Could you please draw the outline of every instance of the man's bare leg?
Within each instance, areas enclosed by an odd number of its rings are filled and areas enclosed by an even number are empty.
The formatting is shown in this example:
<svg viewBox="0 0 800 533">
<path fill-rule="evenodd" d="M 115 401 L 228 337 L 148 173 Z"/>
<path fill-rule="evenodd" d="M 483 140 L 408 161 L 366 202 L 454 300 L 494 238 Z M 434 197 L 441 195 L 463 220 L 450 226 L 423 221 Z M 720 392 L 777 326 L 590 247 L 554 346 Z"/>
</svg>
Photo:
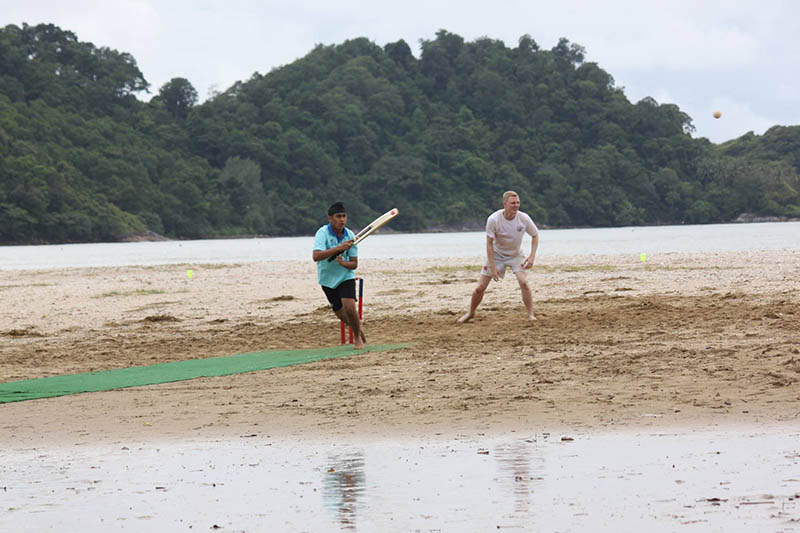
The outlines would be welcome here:
<svg viewBox="0 0 800 533">
<path fill-rule="evenodd" d="M 487 287 L 491 280 L 490 276 L 481 275 L 478 285 L 474 290 L 471 297 L 470 307 L 469 311 L 458 319 L 456 323 L 460 324 L 465 323 L 474 317 L 476 311 L 482 300 Z"/>
<path fill-rule="evenodd" d="M 361 321 L 356 309 L 355 300 L 347 298 L 342 298 L 342 302 L 343 306 L 340 310 L 336 312 L 337 316 L 350 327 L 353 333 L 354 341 L 354 348 L 360 349 L 364 347 L 366 341 L 366 337 L 361 327 Z"/>
<path fill-rule="evenodd" d="M 527 278 L 527 274 L 525 271 L 515 272 L 520 288 L 524 305 L 525 305 L 529 320 L 536 320 L 533 309 L 532 293 Z"/>
</svg>

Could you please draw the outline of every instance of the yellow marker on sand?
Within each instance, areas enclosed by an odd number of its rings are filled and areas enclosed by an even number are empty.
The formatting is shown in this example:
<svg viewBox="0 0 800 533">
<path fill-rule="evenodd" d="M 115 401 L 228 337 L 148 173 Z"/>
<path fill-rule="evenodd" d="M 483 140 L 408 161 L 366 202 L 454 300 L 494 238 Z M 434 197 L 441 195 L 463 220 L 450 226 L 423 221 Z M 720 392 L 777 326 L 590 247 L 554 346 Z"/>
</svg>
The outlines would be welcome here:
<svg viewBox="0 0 800 533">
<path fill-rule="evenodd" d="M 640 255 L 640 259 L 643 264 L 646 260 L 646 253 L 642 252 Z"/>
<path fill-rule="evenodd" d="M 187 277 L 190 279 L 192 279 L 194 275 L 193 270 L 189 269 L 188 271 L 187 269 Z"/>
</svg>

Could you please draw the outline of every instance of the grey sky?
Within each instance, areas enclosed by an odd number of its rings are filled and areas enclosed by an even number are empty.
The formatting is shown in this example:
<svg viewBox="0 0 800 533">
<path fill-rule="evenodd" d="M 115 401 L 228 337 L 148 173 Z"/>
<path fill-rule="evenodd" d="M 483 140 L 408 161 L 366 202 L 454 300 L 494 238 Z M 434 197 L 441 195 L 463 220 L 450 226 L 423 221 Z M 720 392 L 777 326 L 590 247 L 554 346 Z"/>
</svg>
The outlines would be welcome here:
<svg viewBox="0 0 800 533">
<path fill-rule="evenodd" d="M 434 39 L 436 31 L 443 28 L 470 41 L 485 36 L 515 47 L 521 35 L 528 34 L 543 48 L 552 48 L 561 36 L 587 48 L 586 60 L 595 62 L 612 75 L 632 103 L 650 95 L 660 103 L 674 103 L 691 116 L 697 129 L 694 137 L 706 137 L 717 144 L 752 131 L 760 135 L 772 125 L 800 125 L 800 92 L 798 88 L 800 48 L 800 3 L 789 0 L 734 1 L 684 0 L 659 1 L 637 0 L 563 0 L 559 2 L 527 0 L 462 1 L 413 0 L 385 2 L 364 0 L 263 0 L 191 1 L 187 0 L 27 0 L 0 0 L 0 24 L 49 23 L 76 33 L 79 39 L 133 54 L 153 93 L 173 77 L 189 78 L 203 100 L 211 89 L 224 90 L 238 80 L 246 80 L 256 71 L 264 73 L 305 55 L 317 44 L 337 44 L 354 37 L 366 37 L 380 45 L 404 39 L 419 57 L 419 39 Z M 724 114 L 718 121 L 711 116 L 716 108 Z"/>
</svg>

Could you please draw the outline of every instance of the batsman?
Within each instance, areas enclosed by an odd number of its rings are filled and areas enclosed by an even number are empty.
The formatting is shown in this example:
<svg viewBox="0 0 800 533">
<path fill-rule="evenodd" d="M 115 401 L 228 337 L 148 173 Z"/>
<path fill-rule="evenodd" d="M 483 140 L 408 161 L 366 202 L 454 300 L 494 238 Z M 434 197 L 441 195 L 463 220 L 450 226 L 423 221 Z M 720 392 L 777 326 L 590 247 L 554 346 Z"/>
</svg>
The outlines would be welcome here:
<svg viewBox="0 0 800 533">
<path fill-rule="evenodd" d="M 356 306 L 356 295 L 355 270 L 358 266 L 358 246 L 354 244 L 355 234 L 346 227 L 347 215 L 343 202 L 335 202 L 328 208 L 328 223 L 316 231 L 312 258 L 317 263 L 318 281 L 337 317 L 351 328 L 354 336 L 353 348 L 363 348 L 366 340 Z M 332 261 L 328 261 L 332 257 L 336 258 Z"/>
</svg>

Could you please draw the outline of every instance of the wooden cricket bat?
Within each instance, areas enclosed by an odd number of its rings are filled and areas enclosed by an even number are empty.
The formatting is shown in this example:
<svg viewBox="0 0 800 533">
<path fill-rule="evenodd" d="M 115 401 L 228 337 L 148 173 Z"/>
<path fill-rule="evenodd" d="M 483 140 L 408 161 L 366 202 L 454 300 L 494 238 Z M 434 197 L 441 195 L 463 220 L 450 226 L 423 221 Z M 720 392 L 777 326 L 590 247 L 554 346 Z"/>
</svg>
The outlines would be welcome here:
<svg viewBox="0 0 800 533">
<path fill-rule="evenodd" d="M 397 208 L 394 208 L 374 220 L 355 235 L 354 241 L 354 245 L 358 244 L 378 229 L 386 224 L 398 215 L 399 211 Z M 336 254 L 328 258 L 328 262 L 331 262 L 340 254 Z"/>
</svg>

